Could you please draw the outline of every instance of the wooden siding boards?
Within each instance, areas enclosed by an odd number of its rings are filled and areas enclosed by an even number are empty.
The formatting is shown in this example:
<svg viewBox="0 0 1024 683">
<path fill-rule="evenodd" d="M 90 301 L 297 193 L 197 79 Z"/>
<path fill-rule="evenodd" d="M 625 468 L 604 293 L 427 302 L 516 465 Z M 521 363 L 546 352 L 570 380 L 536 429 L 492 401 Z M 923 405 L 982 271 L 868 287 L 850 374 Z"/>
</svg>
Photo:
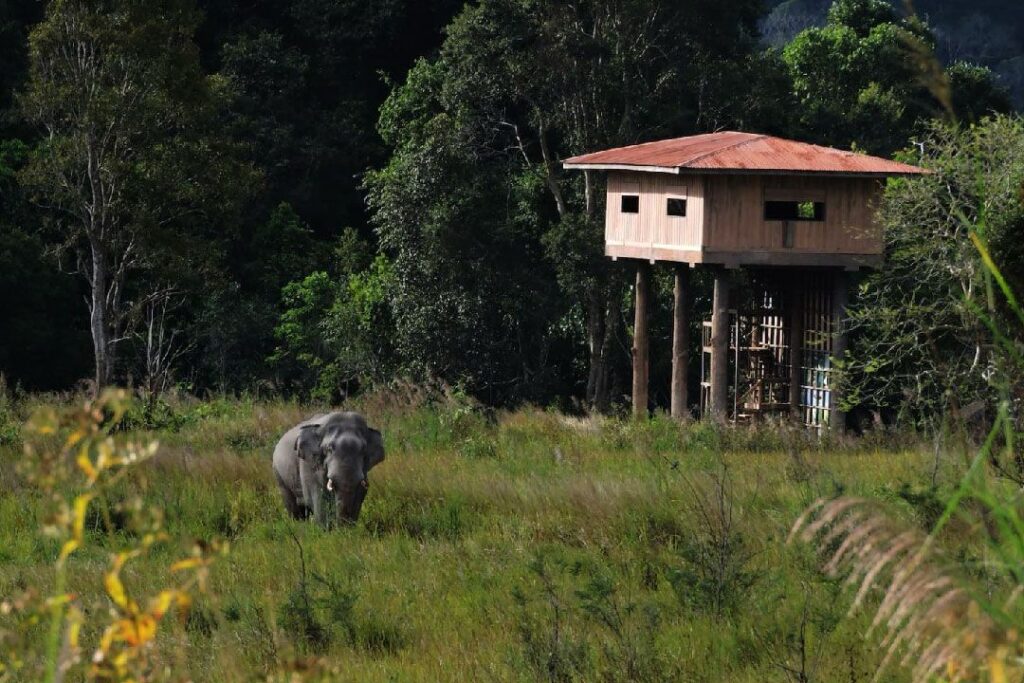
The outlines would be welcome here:
<svg viewBox="0 0 1024 683">
<path fill-rule="evenodd" d="M 817 176 L 657 174 L 632 172 L 610 172 L 608 178 L 606 228 L 606 253 L 610 256 L 695 263 L 770 264 L 777 256 L 779 265 L 799 264 L 857 267 L 877 263 L 883 251 L 882 232 L 874 217 L 882 186 L 879 179 Z M 824 201 L 825 221 L 792 221 L 793 247 L 783 246 L 784 221 L 769 221 L 764 219 L 764 201 Z M 667 216 L 667 200 L 670 196 L 687 199 L 686 217 Z M 640 214 L 621 214 L 622 194 L 640 195 Z"/>
<path fill-rule="evenodd" d="M 633 255 L 639 251 L 647 258 L 656 259 L 656 253 L 668 250 L 696 251 L 700 249 L 704 218 L 703 204 L 704 178 L 697 176 L 677 177 L 655 174 L 633 173 L 610 173 L 608 179 L 606 210 L 606 244 L 609 248 L 624 247 Z M 621 212 L 621 197 L 630 194 L 640 195 L 640 214 L 625 214 Z M 686 217 L 670 216 L 666 212 L 668 198 L 678 198 L 687 200 Z"/>
</svg>

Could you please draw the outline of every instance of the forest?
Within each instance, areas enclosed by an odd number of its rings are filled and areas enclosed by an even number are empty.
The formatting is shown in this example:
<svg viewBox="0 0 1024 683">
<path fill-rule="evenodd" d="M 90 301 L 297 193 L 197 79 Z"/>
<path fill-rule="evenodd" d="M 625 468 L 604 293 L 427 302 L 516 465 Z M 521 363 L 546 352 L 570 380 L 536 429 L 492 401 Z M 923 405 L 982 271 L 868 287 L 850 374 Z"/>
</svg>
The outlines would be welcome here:
<svg viewBox="0 0 1024 683">
<path fill-rule="evenodd" d="M 0 681 L 787 681 L 986 681 L 1000 683 L 1024 677 L 1024 458 L 1019 434 L 1024 412 L 1024 32 L 1024 8 L 1007 0 L 272 0 L 0 0 Z M 687 418 L 670 417 L 674 282 L 669 268 L 652 266 L 649 406 L 631 406 L 636 264 L 604 256 L 604 193 L 561 165 L 568 157 L 630 144 L 721 131 L 756 132 L 902 161 L 928 173 L 886 180 L 873 214 L 884 231 L 884 263 L 858 276 L 846 311 L 850 347 L 833 361 L 850 429 L 808 430 L 781 419 L 734 425 L 699 418 L 701 323 L 712 314 L 713 278 L 693 269 Z M 299 460 L 302 430 L 342 409 L 359 412 L 382 446 L 351 518 L 341 525 L 292 518 L 277 460 L 289 428 Z"/>
<path fill-rule="evenodd" d="M 603 258 L 601 222 L 585 215 L 581 179 L 558 168 L 558 160 L 583 152 L 647 140 L 725 129 L 749 130 L 883 155 L 920 148 L 937 159 L 955 143 L 933 121 L 973 123 L 1013 111 L 1013 82 L 975 50 L 948 51 L 940 30 L 883 2 L 843 1 L 822 20 L 774 47 L 760 31 L 779 15 L 755 0 L 733 3 L 478 2 L 266 3 L 257 10 L 232 3 L 97 6 L 10 0 L 4 6 L 0 100 L 0 279 L 0 371 L 14 390 L 47 391 L 120 383 L 158 394 L 171 389 L 197 395 L 244 392 L 335 400 L 396 378 L 451 384 L 492 406 L 621 404 L 629 379 L 630 269 Z M 89 69 L 57 59 L 68 45 L 83 39 L 97 50 Z M 654 343 L 654 386 L 667 386 L 667 343 Z M 1007 34 L 1014 27 L 1011 9 L 986 15 Z M 668 339 L 665 306 L 653 321 L 652 337 Z M 666 390 L 654 390 L 652 407 L 664 405 Z M 999 133 L 1017 132 L 1008 118 Z"/>
</svg>

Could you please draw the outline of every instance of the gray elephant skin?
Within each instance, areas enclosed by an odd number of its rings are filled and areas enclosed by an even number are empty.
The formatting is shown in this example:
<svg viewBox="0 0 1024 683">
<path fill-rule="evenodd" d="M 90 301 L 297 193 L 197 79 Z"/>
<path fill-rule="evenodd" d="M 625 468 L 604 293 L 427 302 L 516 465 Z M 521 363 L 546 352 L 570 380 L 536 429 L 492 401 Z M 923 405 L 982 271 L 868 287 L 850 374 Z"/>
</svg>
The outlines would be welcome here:
<svg viewBox="0 0 1024 683">
<path fill-rule="evenodd" d="M 273 456 L 273 469 L 286 509 L 295 519 L 305 519 L 311 515 L 320 525 L 329 526 L 336 522 L 355 523 L 369 487 L 368 472 L 385 458 L 382 433 L 369 427 L 362 416 L 353 412 L 335 412 L 313 417 L 288 430 L 277 443 Z"/>
</svg>

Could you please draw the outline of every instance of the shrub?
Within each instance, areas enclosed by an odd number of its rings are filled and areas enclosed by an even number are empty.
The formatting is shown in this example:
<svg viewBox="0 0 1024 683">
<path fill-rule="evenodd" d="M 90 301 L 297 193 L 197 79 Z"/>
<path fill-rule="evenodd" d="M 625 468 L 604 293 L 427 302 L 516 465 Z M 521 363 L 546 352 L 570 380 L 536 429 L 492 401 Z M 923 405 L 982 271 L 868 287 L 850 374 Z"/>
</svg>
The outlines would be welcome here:
<svg viewBox="0 0 1024 683">
<path fill-rule="evenodd" d="M 188 623 L 193 589 L 203 589 L 211 559 L 209 552 L 219 546 L 194 546 L 190 555 L 169 565 L 169 575 L 183 578 L 146 599 L 134 596 L 120 578 L 125 567 L 167 540 L 160 511 L 145 506 L 141 499 L 122 500 L 123 488 L 117 486 L 132 470 L 155 453 L 158 444 L 133 442 L 115 431 L 133 406 L 124 391 L 110 391 L 80 407 L 62 412 L 44 408 L 36 413 L 25 428 L 29 439 L 22 462 L 23 476 L 51 501 L 52 513 L 44 531 L 59 543 L 52 588 L 44 593 L 38 585 L 2 603 L 3 624 L 0 633 L 0 674 L 8 678 L 55 681 L 69 673 L 99 681 L 132 679 L 147 682 L 154 674 L 158 631 L 167 614 L 176 614 L 184 625 Z M 75 560 L 92 540 L 86 529 L 90 518 L 102 525 L 115 551 L 101 581 L 110 605 L 108 623 L 86 623 L 91 614 L 67 587 L 72 572 L 79 574 L 91 565 L 77 565 Z M 80 654 L 85 648 L 93 650 L 86 664 Z M 46 624 L 46 637 L 38 637 L 41 625 Z M 83 633 L 91 634 L 88 642 L 83 642 Z M 118 529 L 129 529 L 134 533 L 124 534 Z"/>
</svg>

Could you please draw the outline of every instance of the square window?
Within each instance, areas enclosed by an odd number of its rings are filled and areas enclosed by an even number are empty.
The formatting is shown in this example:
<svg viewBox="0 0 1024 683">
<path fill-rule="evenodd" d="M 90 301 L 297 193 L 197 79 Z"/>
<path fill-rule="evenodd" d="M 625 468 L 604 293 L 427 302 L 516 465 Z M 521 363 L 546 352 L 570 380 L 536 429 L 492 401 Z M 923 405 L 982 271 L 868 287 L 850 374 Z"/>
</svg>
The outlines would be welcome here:
<svg viewBox="0 0 1024 683">
<path fill-rule="evenodd" d="M 667 198 L 667 216 L 686 217 L 687 201 L 688 200 L 680 198 Z"/>
<path fill-rule="evenodd" d="M 638 214 L 639 212 L 639 195 L 621 195 L 621 213 Z"/>
</svg>

